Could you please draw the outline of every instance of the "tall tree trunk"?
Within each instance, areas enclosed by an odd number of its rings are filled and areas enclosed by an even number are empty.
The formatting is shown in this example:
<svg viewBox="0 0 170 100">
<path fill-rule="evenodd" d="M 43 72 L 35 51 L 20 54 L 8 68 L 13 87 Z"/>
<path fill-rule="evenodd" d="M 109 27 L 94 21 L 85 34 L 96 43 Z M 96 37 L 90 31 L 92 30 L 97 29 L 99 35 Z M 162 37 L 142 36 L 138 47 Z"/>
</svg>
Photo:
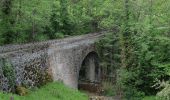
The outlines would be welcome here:
<svg viewBox="0 0 170 100">
<path fill-rule="evenodd" d="M 32 27 L 32 42 L 34 42 L 35 34 L 35 21 L 34 17 L 35 17 L 36 10 L 34 8 L 33 12 L 33 16 Z"/>
<path fill-rule="evenodd" d="M 128 37 L 130 33 L 129 32 L 129 0 L 125 0 L 125 21 L 124 19 L 125 23 L 125 28 L 124 37 L 127 38 Z"/>
<path fill-rule="evenodd" d="M 126 68 L 127 66 L 127 56 L 126 52 L 127 54 L 128 43 L 129 45 L 128 41 L 130 34 L 129 29 L 130 31 L 129 22 L 129 0 L 124 0 L 124 5 L 125 3 L 124 10 L 125 8 L 124 12 L 125 10 L 124 17 L 124 25 L 123 29 L 122 34 L 120 37 L 121 49 L 121 63 L 123 64 L 121 64 L 123 68 Z"/>
<path fill-rule="evenodd" d="M 63 19 L 61 20 L 63 25 L 60 27 L 61 31 L 66 35 L 70 35 L 70 28 L 69 30 L 70 27 L 68 21 L 69 21 L 68 14 L 69 16 L 68 11 L 68 1 L 66 0 L 60 0 L 61 9 L 60 12 L 61 16 L 59 16 Z"/>
<path fill-rule="evenodd" d="M 21 18 L 21 14 L 22 4 L 22 0 L 19 0 L 18 4 L 19 6 L 17 13 L 16 20 L 15 22 L 17 26 L 18 24 L 20 28 L 21 26 L 21 20 L 20 22 Z M 17 30 L 16 37 L 16 38 L 20 38 L 19 37 L 21 33 L 20 30 L 21 29 Z"/>
<path fill-rule="evenodd" d="M 153 1 L 152 0 L 148 1 L 150 2 L 149 11 L 150 15 L 149 13 L 149 18 L 150 30 L 149 28 L 151 34 L 153 28 L 152 21 L 153 21 L 152 18 L 153 14 L 152 16 L 153 12 L 152 8 L 153 6 Z"/>
<path fill-rule="evenodd" d="M 130 35 L 129 19 L 130 14 L 129 11 L 129 0 L 124 0 L 124 20 L 123 25 L 122 29 L 123 28 L 120 35 L 120 39 L 121 51 L 121 66 L 120 70 L 125 69 L 127 68 L 128 64 L 127 59 L 128 61 L 128 55 L 127 51 L 128 53 L 128 49 L 129 41 L 128 43 Z M 120 100 L 121 99 L 123 98 L 123 91 L 122 84 L 121 86 L 119 82 L 118 87 L 118 89 L 117 94 Z"/>
</svg>

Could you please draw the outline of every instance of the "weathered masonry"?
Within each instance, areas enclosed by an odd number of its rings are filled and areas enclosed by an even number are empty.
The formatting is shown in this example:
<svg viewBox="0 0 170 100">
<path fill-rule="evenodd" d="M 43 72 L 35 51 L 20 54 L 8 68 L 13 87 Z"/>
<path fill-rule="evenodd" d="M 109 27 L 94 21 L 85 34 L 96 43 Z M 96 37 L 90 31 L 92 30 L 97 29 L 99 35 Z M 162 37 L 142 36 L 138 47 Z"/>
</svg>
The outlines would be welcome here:
<svg viewBox="0 0 170 100">
<path fill-rule="evenodd" d="M 104 36 L 104 34 L 102 33 L 92 33 L 94 34 L 89 34 L 85 35 L 72 37 L 58 40 L 51 40 L 46 42 L 34 43 L 19 45 L 11 45 L 1 46 L 0 49 L 0 89 L 3 90 L 8 90 L 13 88 L 10 85 L 11 82 L 14 82 L 17 86 L 20 85 L 36 86 L 41 84 L 47 78 L 47 74 L 51 75 L 53 80 L 56 81 L 60 81 L 69 86 L 73 88 L 77 88 L 78 86 L 79 79 L 83 79 L 88 80 L 92 82 L 96 81 L 100 81 L 100 68 L 98 64 L 98 54 L 96 53 L 95 42 L 96 41 L 100 38 Z M 9 80 L 10 76 L 5 74 L 7 70 L 11 70 L 10 73 L 13 77 L 14 80 Z"/>
</svg>

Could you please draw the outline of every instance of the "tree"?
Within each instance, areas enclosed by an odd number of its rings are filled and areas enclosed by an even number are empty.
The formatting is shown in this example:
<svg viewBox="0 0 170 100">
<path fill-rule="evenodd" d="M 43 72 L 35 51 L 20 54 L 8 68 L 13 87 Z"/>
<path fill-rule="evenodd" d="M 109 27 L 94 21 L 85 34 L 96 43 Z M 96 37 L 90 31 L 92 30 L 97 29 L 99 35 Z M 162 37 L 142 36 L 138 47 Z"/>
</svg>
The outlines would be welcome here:
<svg viewBox="0 0 170 100">
<path fill-rule="evenodd" d="M 11 12 L 11 11 L 13 0 L 2 0 L 1 3 L 1 19 L 0 24 L 1 24 L 0 28 L 1 26 L 0 31 L 1 31 L 0 36 L 4 38 L 2 38 L 0 39 L 1 43 L 1 44 L 6 43 L 10 43 L 12 40 L 12 38 L 14 34 L 12 32 L 12 28 L 11 28 L 14 23 L 13 19 L 11 15 L 12 15 Z"/>
</svg>

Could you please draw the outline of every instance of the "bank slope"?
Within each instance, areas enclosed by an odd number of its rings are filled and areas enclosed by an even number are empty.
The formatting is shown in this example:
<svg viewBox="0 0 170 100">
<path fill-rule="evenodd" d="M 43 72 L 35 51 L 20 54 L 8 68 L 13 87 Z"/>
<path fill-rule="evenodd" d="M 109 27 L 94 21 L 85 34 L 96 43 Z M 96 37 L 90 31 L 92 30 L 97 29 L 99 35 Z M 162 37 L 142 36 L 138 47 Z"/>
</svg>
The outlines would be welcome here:
<svg viewBox="0 0 170 100">
<path fill-rule="evenodd" d="M 20 96 L 12 94 L 5 94 L 1 92 L 0 93 L 0 100 L 10 100 L 10 98 L 14 98 L 14 100 L 88 100 L 88 96 L 87 95 L 76 90 L 71 89 L 64 85 L 60 83 L 50 83 L 45 86 L 41 88 L 34 91 L 29 92 L 29 94 L 25 96 Z"/>
</svg>

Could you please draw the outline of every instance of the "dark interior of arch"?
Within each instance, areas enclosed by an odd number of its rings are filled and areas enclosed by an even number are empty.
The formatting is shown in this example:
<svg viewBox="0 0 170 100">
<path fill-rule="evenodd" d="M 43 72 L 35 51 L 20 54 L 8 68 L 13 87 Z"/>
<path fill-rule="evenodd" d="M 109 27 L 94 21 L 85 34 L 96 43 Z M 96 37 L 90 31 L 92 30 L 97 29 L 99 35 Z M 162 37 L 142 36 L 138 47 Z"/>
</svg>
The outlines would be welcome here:
<svg viewBox="0 0 170 100">
<path fill-rule="evenodd" d="M 85 58 L 82 63 L 81 68 L 79 72 L 79 81 L 78 88 L 82 90 L 90 90 L 85 88 L 91 88 L 91 89 L 93 88 L 89 85 L 97 84 L 100 83 L 100 73 L 99 60 L 98 56 L 96 52 L 90 52 Z"/>
</svg>

